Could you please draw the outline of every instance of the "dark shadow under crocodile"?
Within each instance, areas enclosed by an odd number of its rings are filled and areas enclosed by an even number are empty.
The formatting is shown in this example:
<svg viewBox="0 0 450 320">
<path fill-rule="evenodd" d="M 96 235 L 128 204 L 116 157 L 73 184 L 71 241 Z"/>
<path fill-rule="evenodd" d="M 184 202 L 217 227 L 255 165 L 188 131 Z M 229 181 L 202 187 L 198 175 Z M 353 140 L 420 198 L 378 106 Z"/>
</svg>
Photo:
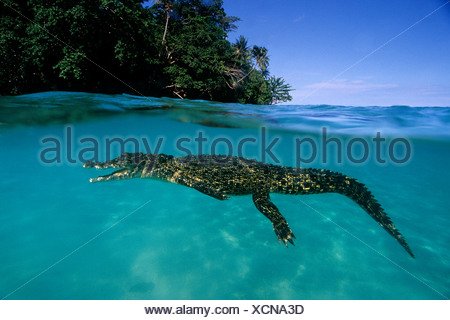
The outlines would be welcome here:
<svg viewBox="0 0 450 320">
<path fill-rule="evenodd" d="M 91 179 L 92 182 L 110 181 L 137 178 L 149 178 L 167 181 L 193 188 L 205 194 L 220 200 L 225 200 L 234 195 L 252 195 L 255 206 L 262 213 L 272 222 L 274 230 L 280 242 L 294 244 L 295 237 L 287 222 L 278 209 L 270 200 L 269 193 L 296 194 L 338 193 L 346 196 L 354 201 L 363 209 L 382 227 L 399 242 L 410 255 L 414 256 L 406 241 L 368 189 L 355 179 L 337 172 L 327 170 L 307 168 L 303 169 L 268 164 L 243 158 L 211 155 L 176 157 L 162 154 L 124 153 L 111 161 L 101 162 L 86 162 L 83 167 L 102 169 L 111 168 L 120 169 L 111 174 Z"/>
</svg>

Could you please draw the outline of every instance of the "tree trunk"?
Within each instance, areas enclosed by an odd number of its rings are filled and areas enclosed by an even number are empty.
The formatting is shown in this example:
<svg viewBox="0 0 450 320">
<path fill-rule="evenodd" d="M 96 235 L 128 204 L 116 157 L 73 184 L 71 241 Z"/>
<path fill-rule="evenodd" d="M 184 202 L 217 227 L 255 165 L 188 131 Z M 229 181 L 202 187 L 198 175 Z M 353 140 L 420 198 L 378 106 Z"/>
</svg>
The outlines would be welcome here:
<svg viewBox="0 0 450 320">
<path fill-rule="evenodd" d="M 257 61 L 252 68 L 247 74 L 237 81 L 237 83 L 238 83 L 244 79 L 251 74 L 252 71 L 253 73 L 253 69 L 254 71 L 258 63 L 258 61 Z"/>
<path fill-rule="evenodd" d="M 162 40 L 162 44 L 164 43 L 168 27 L 168 23 L 170 18 L 170 14 L 168 10 L 166 12 L 167 17 L 166 18 L 165 28 Z"/>
</svg>

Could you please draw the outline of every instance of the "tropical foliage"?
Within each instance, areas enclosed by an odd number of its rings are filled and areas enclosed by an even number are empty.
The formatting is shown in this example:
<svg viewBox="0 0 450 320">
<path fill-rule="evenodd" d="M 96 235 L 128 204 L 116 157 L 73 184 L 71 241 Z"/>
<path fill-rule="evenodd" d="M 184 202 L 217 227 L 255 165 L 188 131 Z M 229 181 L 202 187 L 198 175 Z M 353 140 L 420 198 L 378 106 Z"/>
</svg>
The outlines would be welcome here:
<svg viewBox="0 0 450 320">
<path fill-rule="evenodd" d="M 0 5 L 0 54 L 3 60 L 0 66 L 0 94 L 8 95 L 50 90 L 70 90 L 112 93 L 123 92 L 137 94 L 260 104 L 272 104 L 292 99 L 289 93 L 292 89 L 282 79 L 269 76 L 269 56 L 266 48 L 256 46 L 250 47 L 246 39 L 242 36 L 233 44 L 228 41 L 229 32 L 236 30 L 237 17 L 227 16 L 221 0 L 155 0 L 152 6 L 144 7 L 141 0 L 1 0 Z"/>
</svg>

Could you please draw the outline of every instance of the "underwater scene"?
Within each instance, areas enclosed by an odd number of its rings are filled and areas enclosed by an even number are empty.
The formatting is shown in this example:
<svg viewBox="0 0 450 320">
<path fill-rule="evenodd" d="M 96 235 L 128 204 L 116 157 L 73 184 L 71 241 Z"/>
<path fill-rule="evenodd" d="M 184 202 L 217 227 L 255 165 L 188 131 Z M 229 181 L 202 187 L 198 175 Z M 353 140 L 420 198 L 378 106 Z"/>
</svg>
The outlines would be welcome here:
<svg viewBox="0 0 450 320">
<path fill-rule="evenodd" d="M 261 106 L 134 96 L 60 92 L 45 92 L 29 95 L 0 97 L 0 298 L 7 299 L 367 299 L 447 299 L 450 295 L 450 169 L 450 107 L 366 107 L 301 105 Z M 117 168 L 101 170 L 82 167 L 88 161 L 106 161 L 119 157 L 123 152 L 163 154 L 179 157 L 191 155 L 231 155 L 279 166 L 330 170 L 350 176 L 366 186 L 390 218 L 409 246 L 414 258 L 356 202 L 344 195 L 332 192 L 300 195 L 270 193 L 270 199 L 287 221 L 295 237 L 294 244 L 279 242 L 270 221 L 256 208 L 251 194 L 233 196 L 223 201 L 192 188 L 158 179 L 126 179 L 90 184 L 90 179 L 113 173 Z"/>
</svg>

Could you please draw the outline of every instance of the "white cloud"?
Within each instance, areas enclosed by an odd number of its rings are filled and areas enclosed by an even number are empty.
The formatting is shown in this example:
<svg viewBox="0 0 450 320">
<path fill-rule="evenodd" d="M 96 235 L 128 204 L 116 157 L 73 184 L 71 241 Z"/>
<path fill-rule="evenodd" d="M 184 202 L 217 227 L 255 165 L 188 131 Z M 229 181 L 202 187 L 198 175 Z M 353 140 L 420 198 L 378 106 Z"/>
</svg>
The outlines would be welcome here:
<svg viewBox="0 0 450 320">
<path fill-rule="evenodd" d="M 395 84 L 383 84 L 371 83 L 361 79 L 354 80 L 342 79 L 335 80 L 326 82 L 321 82 L 308 85 L 305 86 L 304 89 L 315 92 L 319 91 L 327 93 L 331 93 L 335 94 L 337 93 L 352 94 L 370 91 L 382 89 L 390 89 L 399 87 Z"/>
<path fill-rule="evenodd" d="M 292 21 L 295 23 L 298 23 L 299 22 L 305 18 L 305 15 L 303 14 L 301 15 Z"/>
<path fill-rule="evenodd" d="M 341 79 L 324 82 L 318 82 L 296 86 L 296 90 L 291 93 L 293 100 L 288 104 L 301 105 L 307 104 L 318 105 L 322 104 L 337 105 L 370 106 L 386 106 L 399 105 L 422 106 L 450 106 L 450 87 L 447 85 L 411 85 L 388 83 L 377 83 L 375 79 L 371 77 L 359 77 L 355 79 Z"/>
<path fill-rule="evenodd" d="M 450 91 L 450 86 L 436 85 L 427 85 L 416 89 L 417 91 L 420 95 L 429 96 L 448 96 Z"/>
</svg>

